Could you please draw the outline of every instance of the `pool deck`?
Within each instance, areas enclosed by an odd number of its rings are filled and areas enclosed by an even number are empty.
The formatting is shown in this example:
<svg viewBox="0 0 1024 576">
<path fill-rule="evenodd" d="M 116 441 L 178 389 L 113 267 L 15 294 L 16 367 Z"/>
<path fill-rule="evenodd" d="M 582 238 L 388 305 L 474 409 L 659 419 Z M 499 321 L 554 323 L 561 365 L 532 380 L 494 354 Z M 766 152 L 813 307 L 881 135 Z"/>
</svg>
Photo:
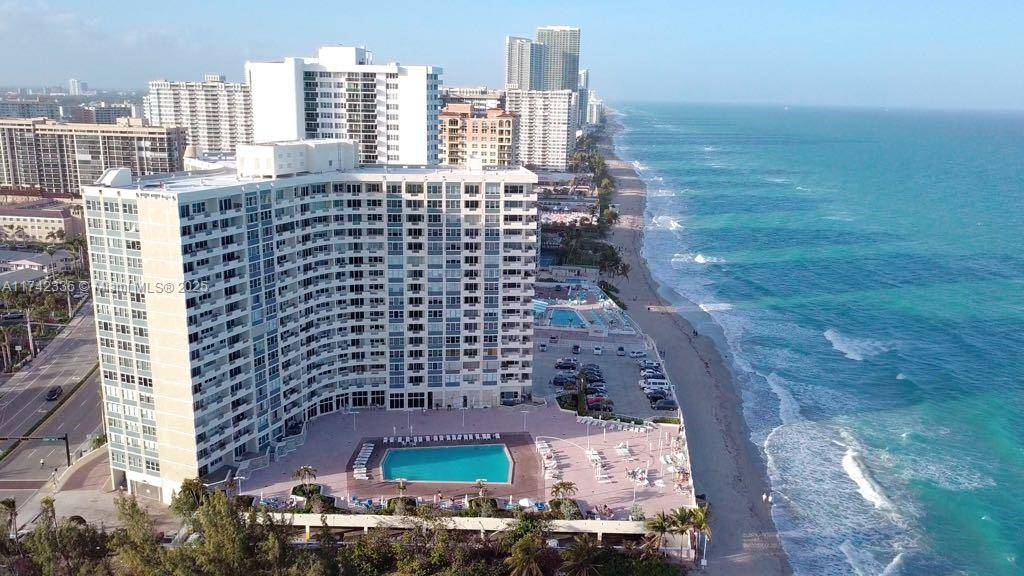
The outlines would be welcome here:
<svg viewBox="0 0 1024 576">
<path fill-rule="evenodd" d="M 514 460 L 513 485 L 493 483 L 487 486 L 492 497 L 546 501 L 550 499 L 550 489 L 556 480 L 544 478 L 541 456 L 534 444 L 539 437 L 550 445 L 564 480 L 574 482 L 579 490 L 575 497 L 586 510 L 608 505 L 617 521 L 626 519 L 635 499 L 648 515 L 672 508 L 695 505 L 691 481 L 685 473 L 687 488 L 682 493 L 674 488 L 674 478 L 659 461 L 659 454 L 667 454 L 670 439 L 675 436 L 673 426 L 663 425 L 647 433 L 590 426 L 579 424 L 574 413 L 561 410 L 554 404 L 545 406 L 498 407 L 489 409 L 408 411 L 371 410 L 356 414 L 336 413 L 320 417 L 309 423 L 305 444 L 264 468 L 250 472 L 243 484 L 243 493 L 287 499 L 292 487 L 298 483 L 291 476 L 299 466 L 310 465 L 317 469 L 317 483 L 325 486 L 326 493 L 346 502 L 352 497 L 377 500 L 397 495 L 394 482 L 381 481 L 380 463 L 387 447 L 379 441 L 383 436 L 500 433 Z M 472 484 L 424 483 L 408 483 L 407 495 L 431 501 L 439 491 L 444 498 L 462 498 L 476 493 Z M 374 442 L 376 446 L 368 466 L 370 480 L 354 479 L 352 468 L 357 452 L 364 441 Z M 602 455 L 610 481 L 599 482 L 585 452 L 588 445 Z M 648 465 L 651 484 L 637 487 L 626 475 L 627 470 Z M 630 459 L 616 453 L 615 445 L 629 442 Z M 664 486 L 656 486 L 653 481 L 663 479 Z M 448 445 L 443 442 L 418 445 Z"/>
</svg>

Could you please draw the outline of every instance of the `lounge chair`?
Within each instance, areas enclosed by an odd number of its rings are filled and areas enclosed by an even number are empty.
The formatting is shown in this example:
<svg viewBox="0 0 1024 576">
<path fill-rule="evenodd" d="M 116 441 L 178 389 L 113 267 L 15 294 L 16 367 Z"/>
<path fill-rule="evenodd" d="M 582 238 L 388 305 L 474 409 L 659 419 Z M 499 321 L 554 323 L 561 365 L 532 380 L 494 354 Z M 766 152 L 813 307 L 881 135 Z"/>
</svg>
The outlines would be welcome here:
<svg viewBox="0 0 1024 576">
<path fill-rule="evenodd" d="M 494 433 L 494 439 L 499 440 L 500 440 L 500 434 L 496 433 Z"/>
</svg>

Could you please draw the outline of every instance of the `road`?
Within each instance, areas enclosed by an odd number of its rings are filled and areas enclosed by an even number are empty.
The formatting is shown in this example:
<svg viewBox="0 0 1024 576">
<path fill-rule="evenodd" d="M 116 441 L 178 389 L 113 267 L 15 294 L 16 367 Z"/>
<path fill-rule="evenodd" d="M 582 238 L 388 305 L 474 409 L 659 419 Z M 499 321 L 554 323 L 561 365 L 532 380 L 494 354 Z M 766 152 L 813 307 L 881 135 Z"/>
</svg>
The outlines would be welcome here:
<svg viewBox="0 0 1024 576">
<path fill-rule="evenodd" d="M 74 386 L 89 374 L 97 362 L 94 322 L 90 305 L 85 305 L 66 329 L 53 339 L 32 363 L 0 386 L 0 436 L 23 436 L 54 407 L 56 403 L 45 401 L 45 393 L 54 386 L 61 385 L 68 395 Z M 29 440 L 23 442 L 0 463 L 0 498 L 13 496 L 20 501 L 44 484 L 56 468 L 63 469 L 66 465 L 64 443 Z M 36 436 L 61 436 L 68 433 L 73 451 L 92 436 L 101 432 L 101 403 L 98 373 L 94 375 L 72 395 L 31 435 Z M 13 441 L 0 442 L 0 449 L 10 447 Z"/>
<path fill-rule="evenodd" d="M 63 470 L 67 463 L 64 443 L 35 440 L 25 440 L 13 452 L 0 462 L 0 498 L 13 497 L 20 503 L 49 480 L 55 469 Z M 73 459 L 77 449 L 97 435 L 102 433 L 102 413 L 99 387 L 100 377 L 95 374 L 80 388 L 39 428 L 34 432 L 32 436 L 62 436 L 68 434 Z M 45 463 L 40 466 L 40 459 Z"/>
<path fill-rule="evenodd" d="M 45 400 L 46 391 L 57 385 L 63 386 L 66 392 L 88 374 L 97 362 L 97 353 L 94 324 L 91 305 L 86 304 L 66 328 L 47 345 L 33 362 L 6 381 L 0 388 L 0 436 L 23 436 L 54 404 Z M 2 442 L 0 450 L 10 446 L 10 442 Z"/>
</svg>

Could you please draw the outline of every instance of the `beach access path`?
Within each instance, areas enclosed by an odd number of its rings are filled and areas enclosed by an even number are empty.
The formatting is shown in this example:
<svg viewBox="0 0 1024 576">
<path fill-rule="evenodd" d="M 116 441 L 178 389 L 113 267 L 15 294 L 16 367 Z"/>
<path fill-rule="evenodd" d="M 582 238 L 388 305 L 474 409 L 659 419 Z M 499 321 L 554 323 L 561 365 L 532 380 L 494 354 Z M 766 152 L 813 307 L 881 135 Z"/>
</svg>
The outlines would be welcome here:
<svg viewBox="0 0 1024 576">
<path fill-rule="evenodd" d="M 712 538 L 708 548 L 708 563 L 705 573 L 719 575 L 778 575 L 793 574 L 783 549 L 769 507 L 761 497 L 770 490 L 764 461 L 759 450 L 750 440 L 735 379 L 710 336 L 696 334 L 691 325 L 659 293 L 659 285 L 652 277 L 641 252 L 643 239 L 646 186 L 633 167 L 617 157 L 610 138 L 622 127 L 610 120 L 606 134 L 598 144 L 618 187 L 613 201 L 619 205 L 620 219 L 614 227 L 610 239 L 620 250 L 622 257 L 630 266 L 629 277 L 609 279 L 620 291 L 621 300 L 627 304 L 630 317 L 656 342 L 666 361 L 668 374 L 675 386 L 684 417 L 696 492 L 706 494 L 712 513 Z"/>
</svg>

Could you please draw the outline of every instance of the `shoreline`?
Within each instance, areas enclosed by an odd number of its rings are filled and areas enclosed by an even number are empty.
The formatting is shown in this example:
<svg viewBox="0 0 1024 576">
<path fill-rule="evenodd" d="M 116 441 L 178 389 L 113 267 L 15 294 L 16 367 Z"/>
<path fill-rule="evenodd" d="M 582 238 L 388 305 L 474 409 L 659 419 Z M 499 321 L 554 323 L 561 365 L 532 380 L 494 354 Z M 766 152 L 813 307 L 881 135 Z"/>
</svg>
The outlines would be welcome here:
<svg viewBox="0 0 1024 576">
<path fill-rule="evenodd" d="M 666 359 L 666 368 L 676 389 L 684 417 L 696 492 L 706 494 L 712 513 L 712 538 L 708 545 L 706 573 L 722 575 L 788 575 L 793 573 L 768 506 L 762 502 L 762 494 L 771 492 L 766 463 L 760 450 L 750 441 L 750 431 L 745 421 L 737 381 L 713 338 L 705 334 L 698 335 L 693 326 L 661 292 L 672 288 L 663 286 L 652 276 L 642 253 L 647 191 L 646 184 L 631 164 L 618 157 L 613 139 L 623 128 L 618 120 L 609 118 L 607 130 L 597 142 L 617 186 L 613 202 L 619 205 L 619 221 L 613 226 L 610 238 L 632 270 L 630 276 L 607 279 L 620 290 L 619 295 L 627 306 L 629 315 L 658 345 Z"/>
</svg>

